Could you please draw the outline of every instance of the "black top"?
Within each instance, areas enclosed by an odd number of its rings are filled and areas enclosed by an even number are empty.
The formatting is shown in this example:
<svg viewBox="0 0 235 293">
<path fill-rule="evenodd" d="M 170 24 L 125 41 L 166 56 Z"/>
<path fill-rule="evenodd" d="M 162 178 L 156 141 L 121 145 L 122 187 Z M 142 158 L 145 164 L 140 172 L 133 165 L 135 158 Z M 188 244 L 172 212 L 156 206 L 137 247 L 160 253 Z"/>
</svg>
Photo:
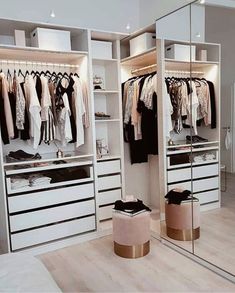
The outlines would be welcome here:
<svg viewBox="0 0 235 293">
<path fill-rule="evenodd" d="M 67 94 L 70 108 L 71 112 L 70 119 L 72 134 L 72 141 L 69 142 L 72 143 L 73 143 L 77 141 L 77 140 L 76 121 L 73 109 L 73 104 L 72 97 L 74 89 L 73 90 L 74 81 L 70 76 L 69 82 L 69 86 L 68 84 L 67 88 L 63 87 L 60 80 L 59 82 L 56 89 L 56 107 L 57 111 L 60 111 L 64 106 L 63 100 L 62 98 L 65 93 Z"/>
</svg>

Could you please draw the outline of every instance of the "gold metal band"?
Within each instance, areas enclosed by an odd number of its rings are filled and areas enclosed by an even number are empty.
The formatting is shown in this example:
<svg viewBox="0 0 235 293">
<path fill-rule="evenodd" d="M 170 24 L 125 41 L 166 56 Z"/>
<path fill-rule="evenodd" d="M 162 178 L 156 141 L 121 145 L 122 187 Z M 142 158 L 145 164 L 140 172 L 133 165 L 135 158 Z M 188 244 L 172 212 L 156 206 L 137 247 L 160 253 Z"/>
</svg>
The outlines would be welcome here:
<svg viewBox="0 0 235 293">
<path fill-rule="evenodd" d="M 167 236 L 175 240 L 184 241 L 190 241 L 194 240 L 199 239 L 200 235 L 200 227 L 199 227 L 195 229 L 183 229 L 185 230 L 176 229 L 168 227 L 167 228 Z"/>
<path fill-rule="evenodd" d="M 142 257 L 148 254 L 150 250 L 150 241 L 147 242 L 141 245 L 137 245 L 129 246 L 119 244 L 115 242 L 114 243 L 114 252 L 119 256 L 125 258 L 137 258 Z"/>
</svg>

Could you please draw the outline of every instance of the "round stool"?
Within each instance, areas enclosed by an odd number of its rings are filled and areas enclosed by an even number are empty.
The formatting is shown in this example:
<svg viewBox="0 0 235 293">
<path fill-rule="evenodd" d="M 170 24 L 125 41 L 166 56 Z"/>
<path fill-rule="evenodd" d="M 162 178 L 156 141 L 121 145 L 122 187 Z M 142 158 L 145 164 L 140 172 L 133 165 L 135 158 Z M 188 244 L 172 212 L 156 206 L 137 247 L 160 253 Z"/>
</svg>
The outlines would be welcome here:
<svg viewBox="0 0 235 293">
<path fill-rule="evenodd" d="M 165 205 L 165 210 L 166 224 L 167 236 L 173 239 L 181 241 L 189 241 L 198 239 L 200 236 L 200 204 L 198 200 L 193 200 L 193 221 L 192 218 L 192 201 L 183 201 L 180 205 L 174 204 L 169 204 L 166 200 Z M 193 223 L 193 228 L 192 226 Z"/>
<path fill-rule="evenodd" d="M 114 211 L 113 214 L 113 231 L 114 251 L 116 255 L 126 258 L 137 258 L 142 257 L 148 254 L 150 250 L 150 212 L 144 212 L 134 216 L 130 216 L 119 213 Z"/>
</svg>

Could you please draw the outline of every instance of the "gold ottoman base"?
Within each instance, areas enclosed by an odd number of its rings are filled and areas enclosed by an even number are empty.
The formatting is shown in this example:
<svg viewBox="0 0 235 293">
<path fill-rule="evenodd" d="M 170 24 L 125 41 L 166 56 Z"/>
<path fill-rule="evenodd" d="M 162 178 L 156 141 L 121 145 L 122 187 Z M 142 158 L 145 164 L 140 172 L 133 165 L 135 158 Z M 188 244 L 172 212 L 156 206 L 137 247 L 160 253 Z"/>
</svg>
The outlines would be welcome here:
<svg viewBox="0 0 235 293">
<path fill-rule="evenodd" d="M 125 258 L 137 258 L 142 257 L 148 254 L 150 250 L 150 241 L 147 242 L 141 245 L 135 245 L 131 246 L 123 245 L 119 244 L 114 241 L 114 252 L 119 256 Z"/>
<path fill-rule="evenodd" d="M 194 240 L 199 239 L 200 235 L 200 227 L 199 227 L 195 229 L 187 229 L 183 230 L 179 229 L 175 229 L 168 227 L 167 228 L 167 236 L 175 240 L 184 241 L 190 241 Z"/>
</svg>

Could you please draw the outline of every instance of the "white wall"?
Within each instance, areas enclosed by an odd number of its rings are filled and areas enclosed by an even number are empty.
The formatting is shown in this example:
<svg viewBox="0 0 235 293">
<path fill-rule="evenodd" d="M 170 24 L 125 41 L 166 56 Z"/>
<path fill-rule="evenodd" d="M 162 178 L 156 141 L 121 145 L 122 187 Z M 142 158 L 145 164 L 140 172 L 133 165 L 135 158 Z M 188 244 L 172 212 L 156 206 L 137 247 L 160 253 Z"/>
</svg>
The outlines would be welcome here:
<svg viewBox="0 0 235 293">
<path fill-rule="evenodd" d="M 20 1 L 16 0 L 8 0 L 1 4 L 0 13 L 0 17 L 21 20 L 25 20 L 37 22 L 49 22 L 58 24 L 75 26 L 89 28 L 94 28 L 100 30 L 104 30 L 120 32 L 127 32 L 126 27 L 127 23 L 130 23 L 131 30 L 136 30 L 139 26 L 139 0 L 101 0 L 97 1 L 91 0 L 71 0 L 67 1 L 49 0 L 45 1 L 23 0 Z M 52 8 L 56 14 L 56 18 L 52 19 L 49 15 Z"/>
<path fill-rule="evenodd" d="M 156 25 L 158 37 L 162 37 L 168 39 L 186 40 L 189 41 L 191 37 L 192 40 L 198 42 L 198 41 L 203 42 L 205 39 L 205 7 L 201 5 L 191 5 L 191 17 L 190 14 L 190 6 L 187 6 L 157 21 Z M 191 24 L 192 26 L 190 30 Z"/>
<path fill-rule="evenodd" d="M 153 23 L 159 18 L 183 6 L 192 2 L 194 1 L 190 0 L 140 0 L 140 17 L 139 15 L 140 21 L 140 27 L 143 27 Z"/>
<path fill-rule="evenodd" d="M 222 56 L 221 65 L 221 127 L 232 126 L 232 122 L 231 111 L 234 97 L 232 94 L 232 88 L 235 81 L 235 57 L 234 53 L 235 43 L 235 9 L 231 9 L 219 7 L 212 7 L 208 6 L 210 7 L 206 7 L 206 41 L 211 42 L 221 43 Z M 228 171 L 232 172 L 232 162 L 233 158 L 232 154 L 232 150 L 228 151 L 225 148 L 224 140 L 225 136 L 225 130 L 221 129 L 221 134 L 222 143 L 221 150 L 221 155 L 222 163 L 226 165 Z M 235 119 L 235 113 L 233 113 L 234 117 Z M 235 140 L 233 143 L 235 144 Z"/>
</svg>

